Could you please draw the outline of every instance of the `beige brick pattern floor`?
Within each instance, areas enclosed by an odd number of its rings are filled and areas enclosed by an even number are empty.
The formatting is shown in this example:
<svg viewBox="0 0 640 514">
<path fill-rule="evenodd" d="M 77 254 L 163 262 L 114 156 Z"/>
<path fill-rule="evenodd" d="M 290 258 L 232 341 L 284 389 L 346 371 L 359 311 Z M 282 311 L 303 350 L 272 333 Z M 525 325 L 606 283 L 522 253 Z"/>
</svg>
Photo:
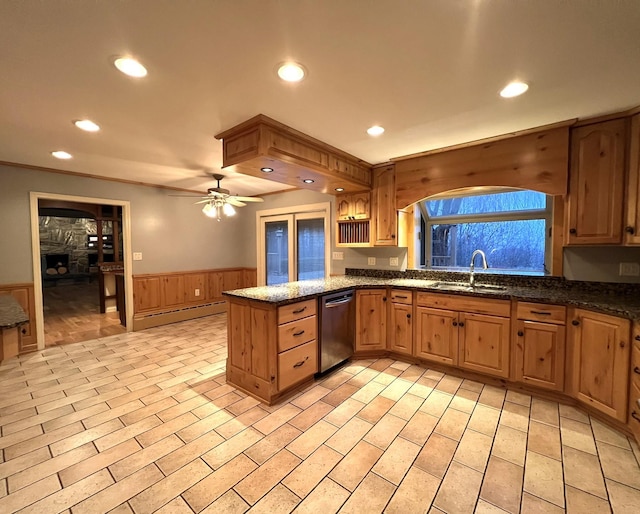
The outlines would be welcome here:
<svg viewBox="0 0 640 514">
<path fill-rule="evenodd" d="M 149 330 L 49 348 L 44 351 L 1 363 L 0 368 L 0 513 L 111 513 L 323 513 L 544 513 L 636 513 L 640 511 L 640 450 L 627 437 L 590 417 L 581 410 L 388 359 L 354 361 L 285 402 L 268 408 L 225 383 L 226 319 L 224 314 Z"/>
</svg>

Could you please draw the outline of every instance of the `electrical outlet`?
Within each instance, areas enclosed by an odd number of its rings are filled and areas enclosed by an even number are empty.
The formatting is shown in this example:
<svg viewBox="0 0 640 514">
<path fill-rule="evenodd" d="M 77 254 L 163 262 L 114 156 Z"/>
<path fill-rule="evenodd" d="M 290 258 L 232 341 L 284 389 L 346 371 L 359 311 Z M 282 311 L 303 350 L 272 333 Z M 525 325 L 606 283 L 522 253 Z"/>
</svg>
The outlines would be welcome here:
<svg viewBox="0 0 640 514">
<path fill-rule="evenodd" d="M 368 260 L 368 265 L 372 266 L 376 264 L 376 258 L 374 257 L 369 257 Z"/>
<path fill-rule="evenodd" d="M 397 266 L 399 265 L 399 261 L 398 257 L 391 257 L 389 260 L 389 265 L 392 266 Z"/>
<path fill-rule="evenodd" d="M 344 253 L 342 252 L 333 252 L 333 260 L 343 260 L 344 258 Z"/>
<path fill-rule="evenodd" d="M 133 260 L 136 261 L 141 261 L 142 259 L 142 253 L 140 252 L 134 252 L 133 255 Z"/>
<path fill-rule="evenodd" d="M 619 276 L 640 276 L 640 264 L 638 263 L 621 262 L 619 265 Z"/>
<path fill-rule="evenodd" d="M 194 292 L 194 294 L 196 297 L 200 296 L 200 289 L 196 288 Z"/>
</svg>

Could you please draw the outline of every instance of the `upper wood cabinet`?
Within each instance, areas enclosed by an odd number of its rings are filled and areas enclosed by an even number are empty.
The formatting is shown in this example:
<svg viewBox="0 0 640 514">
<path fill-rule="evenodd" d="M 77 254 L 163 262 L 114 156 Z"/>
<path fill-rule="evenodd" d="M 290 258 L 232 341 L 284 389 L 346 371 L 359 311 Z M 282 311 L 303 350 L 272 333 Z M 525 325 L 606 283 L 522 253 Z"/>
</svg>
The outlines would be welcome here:
<svg viewBox="0 0 640 514">
<path fill-rule="evenodd" d="M 625 151 L 627 132 L 627 119 L 618 119 L 579 127 L 571 131 L 571 154 L 566 234 L 566 241 L 569 245 L 592 244 L 618 244 L 622 242 L 622 220 L 624 199 L 623 192 L 625 176 Z"/>
<path fill-rule="evenodd" d="M 338 195 L 336 198 L 336 212 L 338 220 L 353 220 L 370 219 L 370 192 L 364 192 L 360 193 Z"/>
<path fill-rule="evenodd" d="M 629 162 L 627 188 L 627 205 L 626 220 L 624 230 L 624 243 L 627 245 L 640 245 L 640 114 L 636 114 L 631 120 L 629 152 Z"/>
<path fill-rule="evenodd" d="M 373 289 L 369 290 L 357 290 L 356 295 L 356 342 L 355 347 L 356 351 L 369 350 L 385 350 L 387 346 L 387 310 L 386 306 L 387 298 L 387 293 L 386 289 Z"/>
<path fill-rule="evenodd" d="M 343 188 L 348 191 L 366 190 L 371 188 L 371 165 L 349 154 L 263 115 L 259 115 L 215 136 L 223 141 L 223 168 L 229 167 L 235 171 L 261 178 L 334 195 L 337 188 Z M 303 183 L 304 179 L 311 179 L 312 183 Z M 269 168 L 271 172 L 266 173 L 262 170 Z"/>
<path fill-rule="evenodd" d="M 373 173 L 373 189 L 372 193 L 373 199 L 373 246 L 398 246 L 398 217 L 395 205 L 395 168 L 392 164 L 374 168 Z"/>
<path fill-rule="evenodd" d="M 571 377 L 569 392 L 577 399 L 611 417 L 623 422 L 627 422 L 627 413 L 629 388 L 629 366 L 631 350 L 630 339 L 630 321 L 626 319 L 576 308 L 569 311 L 568 351 L 570 356 L 567 363 L 567 372 Z"/>
</svg>

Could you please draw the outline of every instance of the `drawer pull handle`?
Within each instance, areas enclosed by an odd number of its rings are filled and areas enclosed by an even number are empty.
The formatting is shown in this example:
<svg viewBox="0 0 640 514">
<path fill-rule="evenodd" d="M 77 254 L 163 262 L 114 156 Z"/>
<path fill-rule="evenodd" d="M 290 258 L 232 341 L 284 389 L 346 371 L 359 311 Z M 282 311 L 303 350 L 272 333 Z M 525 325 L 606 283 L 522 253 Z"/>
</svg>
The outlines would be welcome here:
<svg viewBox="0 0 640 514">
<path fill-rule="evenodd" d="M 531 311 L 532 314 L 541 315 L 545 315 L 550 316 L 552 313 L 548 311 L 544 311 L 532 310 Z"/>
<path fill-rule="evenodd" d="M 300 361 L 293 365 L 294 368 L 297 368 L 303 366 L 306 361 L 307 359 L 308 361 L 308 357 L 307 356 L 304 360 Z"/>
<path fill-rule="evenodd" d="M 636 366 L 635 366 L 633 370 L 635 374 L 640 374 L 640 367 Z"/>
<path fill-rule="evenodd" d="M 409 297 L 407 296 L 399 295 L 395 295 L 395 298 L 403 299 L 407 299 Z"/>
<path fill-rule="evenodd" d="M 305 332 L 305 330 L 301 330 L 301 331 L 294 333 L 293 332 L 293 336 L 299 336 L 304 334 Z"/>
<path fill-rule="evenodd" d="M 640 417 L 634 410 L 631 414 L 631 416 L 635 419 L 640 422 Z"/>
<path fill-rule="evenodd" d="M 305 305 L 305 307 L 293 311 L 293 314 L 299 314 L 305 311 L 307 307 Z"/>
</svg>

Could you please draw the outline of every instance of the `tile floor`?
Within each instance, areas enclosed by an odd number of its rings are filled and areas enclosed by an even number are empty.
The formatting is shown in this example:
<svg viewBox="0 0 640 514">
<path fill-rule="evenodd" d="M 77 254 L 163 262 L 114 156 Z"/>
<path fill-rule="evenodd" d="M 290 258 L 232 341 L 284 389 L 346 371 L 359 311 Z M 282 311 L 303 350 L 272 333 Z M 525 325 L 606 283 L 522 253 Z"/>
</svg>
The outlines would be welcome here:
<svg viewBox="0 0 640 514">
<path fill-rule="evenodd" d="M 51 348 L 0 364 L 0 512 L 58 513 L 239 513 L 243 512 L 350 513 L 504 513 L 559 513 L 640 512 L 640 449 L 624 436 L 591 418 L 579 410 L 387 359 L 355 361 L 278 406 L 266 407 L 225 383 L 226 319 L 224 314 L 149 330 Z"/>
</svg>

